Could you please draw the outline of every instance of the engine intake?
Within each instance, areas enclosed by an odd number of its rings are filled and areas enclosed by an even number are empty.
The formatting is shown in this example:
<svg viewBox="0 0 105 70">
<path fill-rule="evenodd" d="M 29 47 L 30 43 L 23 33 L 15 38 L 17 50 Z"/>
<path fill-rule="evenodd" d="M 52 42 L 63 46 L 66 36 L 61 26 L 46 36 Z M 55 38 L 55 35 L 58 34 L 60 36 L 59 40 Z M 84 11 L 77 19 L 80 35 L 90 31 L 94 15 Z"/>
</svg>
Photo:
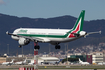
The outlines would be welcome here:
<svg viewBox="0 0 105 70">
<path fill-rule="evenodd" d="M 26 45 L 30 43 L 29 39 L 21 38 L 20 38 L 18 42 L 19 44 L 23 46 L 24 45 Z"/>
</svg>

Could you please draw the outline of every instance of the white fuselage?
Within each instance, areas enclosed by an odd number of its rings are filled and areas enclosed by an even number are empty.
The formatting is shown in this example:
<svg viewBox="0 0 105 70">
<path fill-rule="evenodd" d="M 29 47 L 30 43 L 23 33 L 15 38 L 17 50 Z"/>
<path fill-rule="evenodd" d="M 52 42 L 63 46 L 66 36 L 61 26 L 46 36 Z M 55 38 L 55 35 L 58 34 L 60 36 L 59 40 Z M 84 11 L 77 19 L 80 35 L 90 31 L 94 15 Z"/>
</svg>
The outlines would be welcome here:
<svg viewBox="0 0 105 70">
<path fill-rule="evenodd" d="M 3 62 L 2 65 L 10 65 L 14 63 L 14 59 L 10 62 Z"/>
<path fill-rule="evenodd" d="M 16 62 L 15 64 L 20 65 L 24 62 L 21 61 L 20 62 Z"/>
<path fill-rule="evenodd" d="M 7 65 L 11 62 L 3 62 L 2 65 Z"/>
<path fill-rule="evenodd" d="M 84 62 L 79 59 L 79 63 L 82 64 L 89 64 L 89 62 Z"/>
<path fill-rule="evenodd" d="M 26 60 L 18 62 L 15 62 L 16 65 L 21 65 L 26 63 Z"/>
<path fill-rule="evenodd" d="M 90 64 L 87 62 L 81 62 L 81 64 Z"/>
<path fill-rule="evenodd" d="M 46 43 L 47 41 L 50 42 L 66 42 L 76 39 L 76 37 L 69 38 L 68 35 L 66 38 L 65 33 L 66 35 L 68 31 L 69 33 L 70 29 L 42 29 L 28 28 L 18 28 L 20 29 L 16 29 L 13 33 L 14 34 L 19 34 L 31 37 L 34 39 L 35 38 L 33 37 L 38 38 L 45 40 Z M 15 36 L 12 36 L 13 39 L 18 40 L 19 40 L 19 37 Z"/>
</svg>

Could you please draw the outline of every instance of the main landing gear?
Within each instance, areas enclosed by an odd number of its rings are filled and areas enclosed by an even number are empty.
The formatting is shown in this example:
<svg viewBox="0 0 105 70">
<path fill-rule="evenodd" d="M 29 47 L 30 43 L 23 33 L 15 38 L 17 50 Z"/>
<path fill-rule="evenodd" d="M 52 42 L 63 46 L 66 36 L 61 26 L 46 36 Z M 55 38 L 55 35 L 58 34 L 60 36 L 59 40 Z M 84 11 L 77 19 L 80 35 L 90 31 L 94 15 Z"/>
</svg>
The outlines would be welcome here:
<svg viewBox="0 0 105 70">
<path fill-rule="evenodd" d="M 35 48 L 33 49 L 38 49 L 39 51 L 40 47 L 41 46 L 37 45 L 33 47 Z"/>
<path fill-rule="evenodd" d="M 40 47 L 38 44 L 39 43 L 34 43 L 34 49 L 38 49 L 39 51 Z M 56 46 L 55 44 L 55 49 L 60 49 L 61 48 L 59 44 L 57 44 Z M 17 46 L 20 48 L 23 46 L 21 45 Z"/>
<path fill-rule="evenodd" d="M 39 51 L 40 47 L 38 44 L 39 43 L 34 43 L 34 49 L 38 49 Z M 55 44 L 55 49 L 60 49 L 61 48 L 59 44 L 57 44 L 56 46 Z"/>
<path fill-rule="evenodd" d="M 60 45 L 55 45 L 55 49 L 60 49 Z"/>
<path fill-rule="evenodd" d="M 35 45 L 34 48 L 34 49 L 38 49 L 39 51 L 40 47 L 39 45 Z M 60 49 L 60 45 L 56 45 L 55 48 L 56 49 Z"/>
<path fill-rule="evenodd" d="M 34 49 L 38 49 L 39 51 L 40 47 L 38 44 L 39 43 L 34 43 Z"/>
</svg>

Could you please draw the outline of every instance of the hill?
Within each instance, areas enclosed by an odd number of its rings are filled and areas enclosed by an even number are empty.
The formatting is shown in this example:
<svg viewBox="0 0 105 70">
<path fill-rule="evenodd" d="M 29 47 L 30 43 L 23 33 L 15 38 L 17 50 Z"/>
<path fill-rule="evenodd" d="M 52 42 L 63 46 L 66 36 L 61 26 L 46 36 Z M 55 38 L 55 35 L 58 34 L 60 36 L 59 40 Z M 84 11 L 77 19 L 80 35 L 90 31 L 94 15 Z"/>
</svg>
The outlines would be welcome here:
<svg viewBox="0 0 105 70">
<path fill-rule="evenodd" d="M 19 27 L 28 28 L 47 28 L 58 29 L 56 28 L 65 29 L 70 29 L 74 26 L 74 22 L 75 23 L 77 18 L 73 17 L 74 16 L 69 16 L 69 15 L 57 17 L 44 19 L 45 18 L 36 18 L 20 17 L 13 16 L 2 14 L 0 14 L 0 52 L 2 53 L 6 53 L 8 48 L 7 45 L 8 43 L 9 45 L 9 49 L 11 54 L 16 54 L 18 50 L 20 53 L 21 51 L 21 49 L 16 46 L 18 46 L 18 42 L 11 39 L 12 38 L 4 33 L 7 31 L 8 31 L 12 33 L 16 28 L 21 28 Z M 101 19 L 103 20 L 98 20 L 84 21 L 83 30 L 88 32 L 92 32 L 101 30 L 102 32 L 101 36 L 100 34 L 96 34 L 88 36 L 86 39 L 82 38 L 75 41 L 69 43 L 70 45 L 69 49 L 70 48 L 75 47 L 79 47 L 83 45 L 92 44 L 98 44 L 100 42 L 104 42 L 105 40 L 105 36 L 104 38 L 105 32 L 104 28 L 105 26 L 105 20 Z M 30 44 L 27 46 L 24 47 L 24 53 L 29 53 L 29 52 L 31 53 L 32 52 L 33 44 L 32 42 L 31 44 Z M 47 50 L 48 50 L 49 46 L 48 48 L 49 44 L 40 44 L 41 48 L 39 52 L 43 52 Z M 51 46 L 53 52 L 54 51 L 55 51 L 53 46 L 52 48 Z M 63 48 L 65 47 L 61 47 L 62 48 L 61 50 L 65 49 Z M 63 44 L 60 45 L 64 46 Z M 29 46 L 30 46 L 32 47 L 30 48 Z M 46 48 L 46 49 L 43 48 L 47 47 Z M 45 50 L 42 50 L 43 49 Z"/>
</svg>

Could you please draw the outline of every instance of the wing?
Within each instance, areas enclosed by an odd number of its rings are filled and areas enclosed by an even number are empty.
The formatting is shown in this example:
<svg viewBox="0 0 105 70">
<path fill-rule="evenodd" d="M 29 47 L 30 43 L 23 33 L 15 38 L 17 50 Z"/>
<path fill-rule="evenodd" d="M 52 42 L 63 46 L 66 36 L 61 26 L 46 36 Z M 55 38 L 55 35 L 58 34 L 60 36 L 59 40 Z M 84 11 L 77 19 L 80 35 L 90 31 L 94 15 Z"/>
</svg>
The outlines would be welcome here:
<svg viewBox="0 0 105 70">
<path fill-rule="evenodd" d="M 11 33 L 10 34 L 7 30 L 6 34 L 9 35 L 20 37 L 31 40 L 31 41 L 38 42 L 50 42 L 50 40 L 45 38 L 39 38 L 35 37 L 23 36 Z"/>
</svg>

